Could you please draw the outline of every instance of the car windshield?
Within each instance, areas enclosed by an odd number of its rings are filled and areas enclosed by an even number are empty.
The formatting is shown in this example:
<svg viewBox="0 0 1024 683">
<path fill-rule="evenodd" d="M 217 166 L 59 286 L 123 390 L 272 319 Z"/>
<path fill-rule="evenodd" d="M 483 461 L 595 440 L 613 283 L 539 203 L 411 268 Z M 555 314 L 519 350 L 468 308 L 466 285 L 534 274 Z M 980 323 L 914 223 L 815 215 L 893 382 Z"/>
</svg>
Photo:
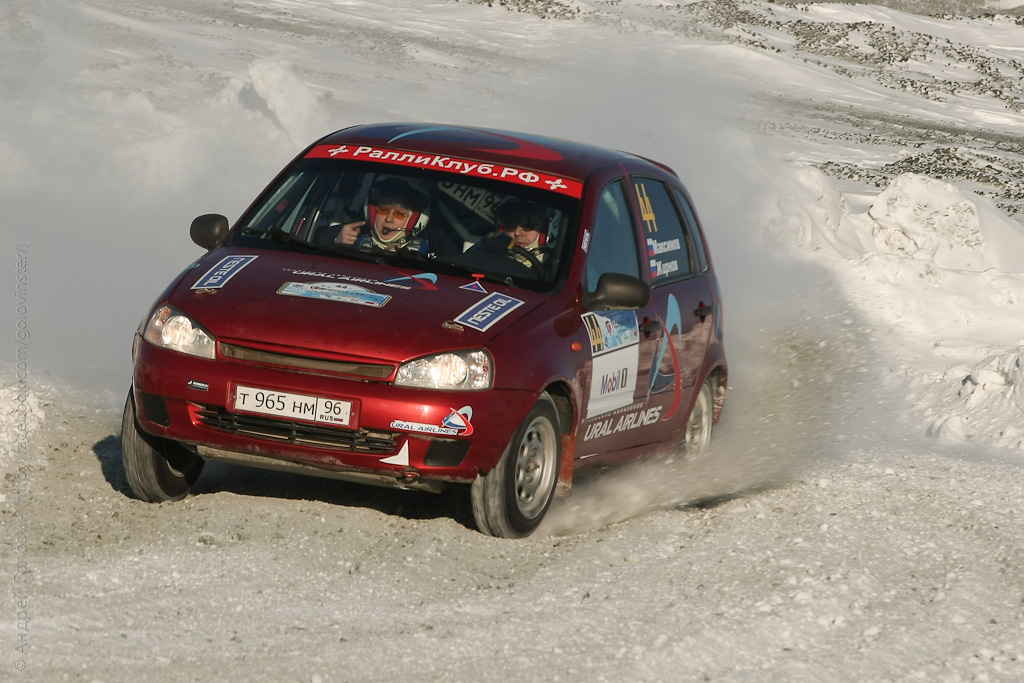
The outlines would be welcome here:
<svg viewBox="0 0 1024 683">
<path fill-rule="evenodd" d="M 380 164 L 323 159 L 303 159 L 277 181 L 241 220 L 231 240 L 236 244 L 314 250 L 352 258 L 428 260 L 435 269 L 464 272 L 534 290 L 547 290 L 560 280 L 569 260 L 570 224 L 577 214 L 577 198 L 511 182 L 419 169 L 409 169 Z"/>
</svg>

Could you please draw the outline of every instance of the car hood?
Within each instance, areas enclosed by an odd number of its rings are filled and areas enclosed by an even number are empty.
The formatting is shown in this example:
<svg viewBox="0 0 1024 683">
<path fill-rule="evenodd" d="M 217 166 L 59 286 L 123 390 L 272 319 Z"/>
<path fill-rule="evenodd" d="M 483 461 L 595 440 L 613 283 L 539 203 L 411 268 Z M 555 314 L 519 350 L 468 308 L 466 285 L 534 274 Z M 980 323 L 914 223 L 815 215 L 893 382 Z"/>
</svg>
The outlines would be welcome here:
<svg viewBox="0 0 1024 683">
<path fill-rule="evenodd" d="M 222 248 L 205 255 L 182 278 L 170 298 L 170 304 L 188 314 L 222 342 L 283 347 L 369 359 L 399 362 L 448 349 L 480 347 L 548 299 L 542 294 L 462 277 L 328 256 L 310 255 L 284 251 Z"/>
</svg>

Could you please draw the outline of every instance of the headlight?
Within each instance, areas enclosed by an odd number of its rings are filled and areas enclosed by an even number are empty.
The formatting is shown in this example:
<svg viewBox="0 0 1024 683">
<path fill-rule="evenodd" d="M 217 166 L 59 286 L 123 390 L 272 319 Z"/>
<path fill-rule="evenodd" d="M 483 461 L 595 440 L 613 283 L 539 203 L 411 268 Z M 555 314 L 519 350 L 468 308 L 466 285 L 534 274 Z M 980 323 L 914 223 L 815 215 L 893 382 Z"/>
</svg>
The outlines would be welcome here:
<svg viewBox="0 0 1024 683">
<path fill-rule="evenodd" d="M 491 387 L 493 372 L 493 362 L 489 353 L 484 350 L 447 352 L 411 361 L 399 367 L 395 382 L 395 385 L 448 390 L 483 390 Z"/>
<path fill-rule="evenodd" d="M 168 305 L 162 305 L 156 309 L 146 325 L 143 334 L 144 338 L 155 345 L 192 355 L 213 359 L 215 355 L 215 339 L 190 317 Z"/>
</svg>

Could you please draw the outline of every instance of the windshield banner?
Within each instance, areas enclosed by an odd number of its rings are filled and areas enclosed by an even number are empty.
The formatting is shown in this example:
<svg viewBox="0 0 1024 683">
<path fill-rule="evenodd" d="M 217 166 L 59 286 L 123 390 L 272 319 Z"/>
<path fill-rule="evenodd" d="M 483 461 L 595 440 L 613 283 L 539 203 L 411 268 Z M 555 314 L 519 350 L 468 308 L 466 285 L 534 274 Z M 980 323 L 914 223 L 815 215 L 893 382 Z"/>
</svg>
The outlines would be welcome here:
<svg viewBox="0 0 1024 683">
<path fill-rule="evenodd" d="M 472 177 L 490 178 L 525 186 L 542 188 L 560 194 L 578 198 L 582 195 L 582 182 L 499 164 L 478 162 L 440 155 L 426 154 L 368 146 L 332 145 L 317 145 L 307 153 L 305 158 L 339 158 L 371 161 L 424 169 L 445 171 Z"/>
</svg>

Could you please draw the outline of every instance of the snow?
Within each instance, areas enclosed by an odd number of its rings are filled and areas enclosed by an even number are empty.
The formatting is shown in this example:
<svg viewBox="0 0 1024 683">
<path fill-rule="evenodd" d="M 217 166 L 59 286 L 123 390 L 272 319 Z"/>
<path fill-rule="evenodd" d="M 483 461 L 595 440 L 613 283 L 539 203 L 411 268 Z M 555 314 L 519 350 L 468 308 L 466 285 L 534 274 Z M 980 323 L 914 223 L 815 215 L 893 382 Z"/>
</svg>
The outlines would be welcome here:
<svg viewBox="0 0 1024 683">
<path fill-rule="evenodd" d="M 1022 520 L 1024 449 L 1024 153 L 1020 146 L 1024 90 L 1024 36 L 1014 2 L 964 3 L 962 15 L 923 16 L 880 4 L 694 3 L 580 0 L 492 3 L 433 0 L 194 3 L 187 0 L 11 1 L 0 24 L 0 201 L 10 297 L 0 397 L 0 524 L 7 589 L 0 603 L 3 680 L 505 680 L 1012 681 L 1024 676 Z M 696 462 L 636 466 L 579 483 L 536 538 L 511 543 L 475 534 L 466 501 L 211 465 L 186 502 L 153 506 L 131 499 L 121 472 L 118 433 L 134 330 L 166 283 L 202 252 L 186 236 L 192 217 L 214 211 L 234 219 L 282 166 L 315 137 L 347 125 L 388 119 L 463 123 L 558 136 L 632 151 L 673 165 L 690 189 L 705 226 L 723 291 L 731 387 L 711 456 Z"/>
</svg>

